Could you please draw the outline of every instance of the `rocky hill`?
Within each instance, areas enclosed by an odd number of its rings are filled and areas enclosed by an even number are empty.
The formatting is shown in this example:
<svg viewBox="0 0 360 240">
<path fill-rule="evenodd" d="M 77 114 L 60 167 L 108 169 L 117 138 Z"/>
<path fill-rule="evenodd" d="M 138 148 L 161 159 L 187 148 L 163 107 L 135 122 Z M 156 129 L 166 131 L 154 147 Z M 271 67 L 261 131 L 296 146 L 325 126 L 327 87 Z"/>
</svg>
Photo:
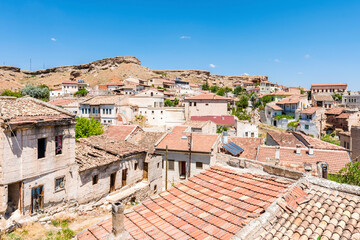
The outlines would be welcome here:
<svg viewBox="0 0 360 240">
<path fill-rule="evenodd" d="M 16 90 L 27 84 L 39 85 L 40 84 L 45 84 L 54 89 L 59 88 L 64 80 L 75 79 L 81 78 L 93 86 L 121 80 L 131 76 L 147 80 L 156 77 L 161 78 L 174 79 L 178 77 L 182 79 L 194 83 L 203 83 L 207 81 L 210 85 L 215 83 L 221 86 L 231 86 L 231 83 L 238 80 L 253 80 L 257 79 L 263 81 L 268 80 L 267 76 L 253 75 L 223 76 L 225 75 L 212 75 L 209 71 L 195 70 L 152 70 L 141 65 L 141 61 L 135 57 L 127 56 L 108 58 L 80 65 L 76 65 L 62 66 L 53 68 L 34 71 L 24 71 L 17 67 L 5 66 L 0 66 L 0 91 L 6 89 Z"/>
</svg>

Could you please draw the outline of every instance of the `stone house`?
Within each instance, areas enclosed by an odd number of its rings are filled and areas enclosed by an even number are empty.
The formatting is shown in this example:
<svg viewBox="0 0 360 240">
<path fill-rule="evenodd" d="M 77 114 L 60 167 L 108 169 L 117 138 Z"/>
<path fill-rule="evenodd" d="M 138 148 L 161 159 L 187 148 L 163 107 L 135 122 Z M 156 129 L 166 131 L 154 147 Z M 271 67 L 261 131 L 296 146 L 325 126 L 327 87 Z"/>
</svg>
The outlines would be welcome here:
<svg viewBox="0 0 360 240">
<path fill-rule="evenodd" d="M 301 131 L 306 134 L 315 136 L 316 137 L 320 136 L 321 133 L 325 127 L 326 120 L 325 113 L 325 108 L 319 107 L 309 107 L 309 108 L 302 110 L 300 115 L 301 117 L 299 120 L 299 125 L 297 129 L 297 130 Z"/>
<path fill-rule="evenodd" d="M 258 125 L 247 121 L 237 121 L 236 124 L 236 136 L 239 137 L 253 137 L 257 138 L 258 136 Z"/>
<path fill-rule="evenodd" d="M 167 165 L 167 184 L 170 186 L 186 179 L 199 173 L 204 169 L 206 169 L 215 164 L 216 158 L 216 154 L 218 151 L 218 145 L 220 141 L 220 135 L 200 134 L 194 134 L 186 132 L 189 126 L 177 126 L 170 132 L 165 135 L 155 146 L 155 152 L 163 156 L 163 176 L 166 176 L 166 163 Z M 167 152 L 167 162 L 166 159 L 166 148 Z M 190 167 L 188 166 L 190 161 Z"/>
<path fill-rule="evenodd" d="M 88 89 L 86 88 L 90 85 L 82 80 L 72 81 L 74 80 L 69 80 L 67 81 L 62 82 L 62 88 L 63 96 L 68 96 L 73 97 L 75 93 L 81 89 Z"/>
<path fill-rule="evenodd" d="M 190 97 L 184 99 L 185 111 L 185 116 L 186 120 L 190 120 L 194 116 L 221 116 L 228 115 L 228 104 L 231 100 L 231 99 L 210 93 L 206 94 L 201 94 L 196 96 Z"/>
<path fill-rule="evenodd" d="M 276 91 L 277 87 L 277 84 L 269 82 L 265 82 L 265 81 L 260 83 L 260 94 L 266 94 L 271 93 L 275 91 Z"/>
<path fill-rule="evenodd" d="M 120 105 L 124 100 L 124 96 L 116 95 L 106 95 L 102 96 L 96 96 L 89 99 L 80 103 L 80 117 L 93 118 L 100 121 L 103 125 L 113 125 L 122 124 L 126 122 L 126 118 L 120 110 Z"/>
<path fill-rule="evenodd" d="M 335 120 L 334 125 L 333 123 L 334 128 L 338 128 L 343 130 L 344 131 L 350 131 L 352 126 L 352 125 L 356 125 L 359 123 L 360 119 L 360 113 L 357 111 L 345 111 L 336 117 Z"/>
<path fill-rule="evenodd" d="M 336 117 L 343 113 L 345 109 L 346 108 L 330 108 L 332 109 L 328 109 L 325 113 L 326 117 L 326 124 L 330 126 L 334 125 L 335 123 L 336 125 Z"/>
<path fill-rule="evenodd" d="M 1 125 L 0 134 L 0 163 L 1 167 L 0 176 L 0 210 L 1 214 L 9 214 L 17 209 L 23 214 L 28 211 L 32 213 L 42 211 L 43 208 L 58 203 L 76 199 L 77 167 L 75 160 L 74 150 L 75 144 L 75 115 L 63 109 L 39 100 L 28 97 L 19 98 L 9 97 L 0 97 L 0 121 Z"/>
<path fill-rule="evenodd" d="M 221 127 L 226 127 L 232 130 L 234 130 L 236 126 L 236 118 L 232 115 L 229 115 L 225 116 L 193 116 L 191 117 L 191 121 L 211 121 L 215 123 L 218 128 Z"/>
<path fill-rule="evenodd" d="M 189 132 L 195 133 L 210 134 L 216 134 L 217 132 L 217 128 L 216 124 L 212 121 L 208 120 L 209 121 L 200 121 L 191 120 L 187 121 L 182 125 L 189 126 Z"/>
<path fill-rule="evenodd" d="M 319 93 L 326 93 L 332 95 L 330 94 L 337 93 L 345 93 L 347 90 L 347 84 L 343 83 L 340 83 L 336 84 L 312 84 L 311 87 L 311 92 L 312 94 Z"/>
<path fill-rule="evenodd" d="M 141 182 L 149 186 L 150 193 L 156 193 L 161 190 L 162 186 L 161 165 L 162 159 L 161 155 L 151 153 L 147 153 L 146 149 L 126 141 L 113 139 L 108 137 L 104 135 L 95 136 L 85 139 L 81 139 L 76 144 L 76 161 L 79 167 L 78 203 L 86 203 L 93 200 L 99 199 L 116 191 L 128 189 Z"/>
<path fill-rule="evenodd" d="M 349 150 L 351 155 L 351 159 L 354 161 L 359 161 L 360 159 L 360 143 L 359 145 L 360 139 L 360 125 L 358 124 L 352 126 L 350 131 L 346 132 L 341 132 L 338 134 L 340 139 L 340 145 Z"/>
<path fill-rule="evenodd" d="M 360 108 L 360 92 L 345 92 L 342 97 L 342 104 L 346 106 L 346 107 L 355 108 Z"/>
<path fill-rule="evenodd" d="M 329 94 L 313 94 L 312 97 L 312 105 L 316 107 L 323 107 L 327 109 L 333 108 L 335 105 L 335 101 L 331 95 Z"/>
</svg>

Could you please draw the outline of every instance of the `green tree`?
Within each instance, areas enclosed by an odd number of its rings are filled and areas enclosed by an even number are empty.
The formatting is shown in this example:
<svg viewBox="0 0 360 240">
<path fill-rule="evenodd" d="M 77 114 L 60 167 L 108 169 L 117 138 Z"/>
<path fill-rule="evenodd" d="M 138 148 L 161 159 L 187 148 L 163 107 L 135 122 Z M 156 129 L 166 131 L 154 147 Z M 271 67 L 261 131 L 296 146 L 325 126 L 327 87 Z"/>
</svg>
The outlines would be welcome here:
<svg viewBox="0 0 360 240">
<path fill-rule="evenodd" d="M 220 96 L 224 96 L 225 94 L 225 89 L 223 88 L 221 88 L 215 93 Z"/>
<path fill-rule="evenodd" d="M 208 82 L 207 80 L 206 83 L 202 85 L 202 90 L 206 91 L 210 89 Z"/>
<path fill-rule="evenodd" d="M 233 92 L 235 96 L 236 95 L 239 95 L 245 90 L 240 86 L 239 86 L 235 88 Z"/>
<path fill-rule="evenodd" d="M 248 104 L 249 98 L 246 94 L 242 94 L 239 98 L 239 101 L 236 102 L 236 105 L 239 107 L 244 109 L 248 107 L 249 103 Z"/>
<path fill-rule="evenodd" d="M 231 92 L 232 92 L 232 89 L 226 86 L 224 89 L 226 93 Z"/>
<path fill-rule="evenodd" d="M 89 91 L 83 88 L 81 90 L 80 88 L 77 92 L 76 91 L 74 95 L 77 96 L 86 96 L 89 92 Z"/>
<path fill-rule="evenodd" d="M 214 85 L 215 86 L 211 86 L 210 89 L 210 90 L 212 93 L 216 93 L 219 89 L 219 87 Z"/>
<path fill-rule="evenodd" d="M 104 132 L 102 128 L 103 127 L 99 121 L 93 118 L 89 119 L 82 117 L 78 118 L 77 117 L 75 128 L 75 137 L 76 139 L 81 138 L 85 138 L 94 135 L 99 135 L 103 133 Z"/>
<path fill-rule="evenodd" d="M 221 126 L 217 128 L 217 133 L 221 133 L 225 131 L 228 131 L 228 128 L 224 126 Z"/>
<path fill-rule="evenodd" d="M 18 98 L 23 97 L 23 96 L 20 91 L 12 91 L 7 89 L 5 90 L 1 93 L 1 96 L 9 96 L 16 97 Z"/>
<path fill-rule="evenodd" d="M 342 102 L 342 95 L 337 93 L 334 93 L 332 96 L 333 99 L 338 102 Z"/>
<path fill-rule="evenodd" d="M 344 183 L 354 185 L 360 186 L 360 163 L 359 161 L 355 161 L 349 163 L 342 169 L 337 173 L 339 174 L 333 174 L 329 175 L 329 179 L 340 183 Z"/>
<path fill-rule="evenodd" d="M 45 85 L 37 86 L 30 85 L 26 85 L 25 88 L 21 89 L 21 94 L 24 95 L 28 95 L 34 98 L 41 99 L 43 99 L 48 100 L 49 98 L 50 93 L 50 89 Z"/>
</svg>

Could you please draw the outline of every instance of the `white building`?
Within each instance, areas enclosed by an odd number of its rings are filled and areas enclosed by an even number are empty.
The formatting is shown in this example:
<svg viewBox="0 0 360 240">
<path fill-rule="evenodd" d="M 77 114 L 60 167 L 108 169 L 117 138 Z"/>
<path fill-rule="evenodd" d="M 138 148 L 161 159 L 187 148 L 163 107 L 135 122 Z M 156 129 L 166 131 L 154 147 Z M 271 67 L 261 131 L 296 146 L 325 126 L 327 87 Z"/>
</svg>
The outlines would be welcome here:
<svg viewBox="0 0 360 240">
<path fill-rule="evenodd" d="M 251 123 L 247 121 L 237 121 L 236 126 L 236 136 L 239 137 L 253 137 L 258 138 L 258 125 L 256 124 Z"/>
<path fill-rule="evenodd" d="M 360 92 L 345 92 L 343 96 L 342 97 L 342 105 L 343 103 L 346 107 L 355 108 L 360 108 Z"/>
<path fill-rule="evenodd" d="M 81 89 L 85 89 L 90 85 L 81 80 L 75 81 L 67 80 L 69 81 L 64 81 L 62 84 L 62 88 L 63 96 L 74 96 L 75 93 Z"/>
</svg>

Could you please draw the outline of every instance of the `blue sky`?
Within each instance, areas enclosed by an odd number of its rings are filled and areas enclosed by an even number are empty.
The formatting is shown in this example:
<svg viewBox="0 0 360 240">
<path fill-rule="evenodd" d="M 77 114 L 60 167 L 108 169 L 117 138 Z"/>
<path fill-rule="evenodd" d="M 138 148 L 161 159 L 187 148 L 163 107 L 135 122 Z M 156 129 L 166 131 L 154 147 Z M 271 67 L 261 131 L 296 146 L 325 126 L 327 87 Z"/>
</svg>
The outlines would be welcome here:
<svg viewBox="0 0 360 240">
<path fill-rule="evenodd" d="M 194 69 L 209 70 L 213 74 L 236 75 L 245 73 L 252 74 L 268 75 L 270 81 L 293 86 L 310 87 L 310 83 L 328 83 L 347 82 L 351 90 L 360 90 L 359 72 L 360 66 L 360 0 L 335 1 L 329 0 L 274 0 L 252 1 L 248 0 L 230 1 L 139 1 L 135 0 L 121 1 L 73 1 L 62 0 L 26 1 L 5 1 L 0 1 L 0 63 L 29 69 L 29 59 L 32 58 L 32 70 L 37 69 L 84 63 L 108 57 L 119 56 L 136 56 L 142 61 L 142 65 L 155 69 Z"/>
</svg>

